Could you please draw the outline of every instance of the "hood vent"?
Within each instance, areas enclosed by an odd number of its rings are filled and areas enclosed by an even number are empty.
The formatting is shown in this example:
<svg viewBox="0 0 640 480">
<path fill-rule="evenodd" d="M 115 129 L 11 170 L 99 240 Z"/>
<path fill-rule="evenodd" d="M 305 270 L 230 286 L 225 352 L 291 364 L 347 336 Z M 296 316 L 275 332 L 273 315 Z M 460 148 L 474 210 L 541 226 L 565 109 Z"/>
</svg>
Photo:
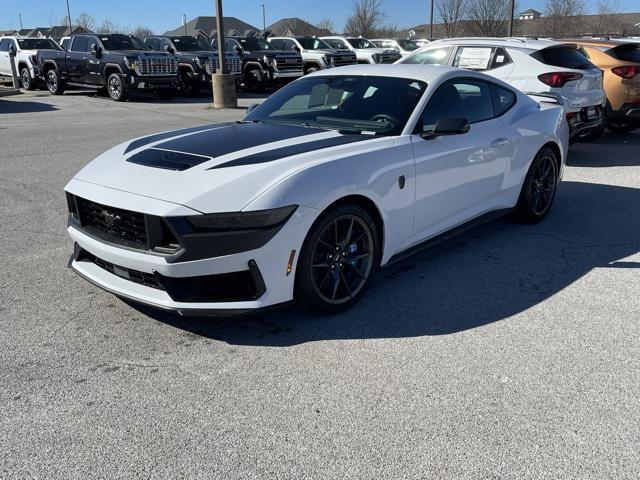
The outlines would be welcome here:
<svg viewBox="0 0 640 480">
<path fill-rule="evenodd" d="M 126 160 L 128 162 L 150 167 L 159 168 L 176 171 L 182 171 L 191 168 L 200 164 L 211 160 L 211 157 L 204 156 L 153 148 L 150 148 L 133 155 Z"/>
</svg>

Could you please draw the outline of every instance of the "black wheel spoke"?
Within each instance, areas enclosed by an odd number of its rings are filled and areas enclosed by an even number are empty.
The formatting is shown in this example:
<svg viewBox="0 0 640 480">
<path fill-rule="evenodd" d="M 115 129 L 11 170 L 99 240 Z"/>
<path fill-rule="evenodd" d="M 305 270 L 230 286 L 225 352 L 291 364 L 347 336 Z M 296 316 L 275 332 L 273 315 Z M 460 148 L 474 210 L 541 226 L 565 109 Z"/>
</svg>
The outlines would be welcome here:
<svg viewBox="0 0 640 480">
<path fill-rule="evenodd" d="M 348 230 L 342 245 L 344 247 L 343 248 L 350 243 L 351 238 L 353 230 L 354 223 L 356 218 L 352 216 Z"/>
<path fill-rule="evenodd" d="M 356 267 L 350 263 L 348 262 L 347 262 L 343 265 L 345 265 L 353 271 L 356 275 L 362 279 L 364 279 L 366 278 L 362 272 Z"/>
<path fill-rule="evenodd" d="M 337 292 L 340 284 L 340 277 L 338 274 L 334 279 L 334 283 L 331 296 L 331 299 L 334 300 L 336 299 Z"/>
<path fill-rule="evenodd" d="M 349 297 L 351 298 L 353 296 L 352 293 L 351 289 L 349 286 L 349 284 L 341 270 L 339 273 L 343 283 L 344 283 L 345 286 Z"/>
</svg>

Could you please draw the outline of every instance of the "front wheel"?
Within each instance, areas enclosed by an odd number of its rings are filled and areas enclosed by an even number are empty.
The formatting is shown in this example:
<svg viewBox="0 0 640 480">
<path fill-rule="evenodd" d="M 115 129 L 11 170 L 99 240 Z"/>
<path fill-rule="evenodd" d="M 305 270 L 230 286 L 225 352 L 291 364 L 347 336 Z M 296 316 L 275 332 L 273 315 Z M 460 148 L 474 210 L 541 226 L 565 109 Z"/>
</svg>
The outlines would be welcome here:
<svg viewBox="0 0 640 480">
<path fill-rule="evenodd" d="M 536 223 L 542 220 L 547 214 L 554 200 L 558 182 L 558 159 L 554 151 L 548 147 L 544 147 L 538 153 L 534 159 L 528 172 L 525 178 L 515 212 L 517 218 L 528 223 Z"/>
<path fill-rule="evenodd" d="M 374 221 L 367 211 L 356 205 L 340 205 L 324 213 L 314 224 L 310 230 L 301 250 L 296 275 L 296 298 L 309 308 L 323 313 L 336 314 L 348 309 L 360 299 L 370 282 L 372 274 L 379 263 L 379 248 L 380 242 Z"/>
<path fill-rule="evenodd" d="M 20 79 L 22 88 L 26 90 L 34 90 L 35 86 L 35 82 L 31 79 L 31 76 L 27 67 L 23 67 L 21 70 L 20 75 Z"/>
<path fill-rule="evenodd" d="M 248 90 L 253 93 L 261 93 L 265 91 L 266 85 L 259 70 L 255 69 L 248 71 L 245 75 L 245 84 Z"/>
<path fill-rule="evenodd" d="M 64 92 L 64 85 L 58 74 L 57 70 L 53 69 L 49 69 L 46 74 L 46 82 L 48 91 L 53 95 L 62 95 Z"/>
<path fill-rule="evenodd" d="M 127 92 L 123 78 L 121 74 L 117 73 L 113 73 L 108 77 L 107 84 L 107 90 L 110 98 L 117 102 L 124 102 L 127 98 Z"/>
</svg>

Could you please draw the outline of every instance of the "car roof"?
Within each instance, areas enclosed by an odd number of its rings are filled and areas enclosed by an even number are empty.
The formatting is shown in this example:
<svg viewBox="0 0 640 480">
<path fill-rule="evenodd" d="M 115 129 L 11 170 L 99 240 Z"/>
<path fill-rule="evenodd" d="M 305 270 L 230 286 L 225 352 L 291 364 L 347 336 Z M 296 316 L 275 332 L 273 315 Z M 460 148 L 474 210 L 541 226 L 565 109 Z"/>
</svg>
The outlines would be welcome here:
<svg viewBox="0 0 640 480">
<path fill-rule="evenodd" d="M 305 76 L 342 76 L 359 75 L 390 77 L 399 77 L 425 81 L 427 82 L 439 76 L 455 72 L 462 76 L 479 76 L 473 72 L 452 67 L 421 64 L 363 64 L 359 65 L 353 65 L 343 66 L 337 69 L 323 70 L 312 73 Z M 478 75 L 481 77 L 486 77 L 483 75 Z"/>
<path fill-rule="evenodd" d="M 503 38 L 499 37 L 494 38 L 488 37 L 461 37 L 463 38 L 442 39 L 431 42 L 424 48 L 441 45 L 458 45 L 462 44 L 467 45 L 490 46 L 500 46 L 540 50 L 551 46 L 558 45 L 562 42 L 548 39 L 528 39 L 512 37 L 507 37 Z M 572 42 L 563 42 L 567 44 Z"/>
<path fill-rule="evenodd" d="M 627 40 L 609 39 L 587 39 L 584 38 L 580 39 L 562 39 L 558 41 L 565 43 L 572 43 L 582 45 L 587 45 L 607 47 L 615 47 L 621 45 L 629 45 L 630 42 Z M 637 41 L 640 43 L 640 40 Z"/>
</svg>

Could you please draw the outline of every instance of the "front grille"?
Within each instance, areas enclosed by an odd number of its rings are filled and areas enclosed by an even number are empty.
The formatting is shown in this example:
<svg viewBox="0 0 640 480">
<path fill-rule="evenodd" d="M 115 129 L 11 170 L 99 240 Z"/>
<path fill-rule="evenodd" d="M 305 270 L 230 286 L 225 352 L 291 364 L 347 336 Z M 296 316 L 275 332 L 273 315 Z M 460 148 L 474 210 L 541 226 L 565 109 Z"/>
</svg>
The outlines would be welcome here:
<svg viewBox="0 0 640 480">
<path fill-rule="evenodd" d="M 76 201 L 78 208 L 78 215 L 82 227 L 88 227 L 96 230 L 114 239 L 118 243 L 125 243 L 134 245 L 144 249 L 148 248 L 148 242 L 145 221 L 145 214 L 121 209 L 104 205 L 84 199 L 80 197 L 76 197 Z"/>
<path fill-rule="evenodd" d="M 178 67 L 178 63 L 175 58 L 167 57 L 144 57 L 139 60 L 139 70 L 141 75 L 172 75 L 177 74 Z"/>
<path fill-rule="evenodd" d="M 227 58 L 227 64 L 229 69 L 229 73 L 239 75 L 242 71 L 242 60 L 238 57 L 233 57 L 231 58 Z M 205 63 L 206 69 L 208 74 L 211 75 L 217 71 L 218 65 L 218 57 L 217 55 L 213 58 L 209 57 Z"/>
<path fill-rule="evenodd" d="M 393 63 L 401 58 L 401 55 L 398 53 L 386 53 L 386 52 L 382 54 L 382 58 L 381 63 L 385 64 L 389 64 Z"/>
<path fill-rule="evenodd" d="M 298 71 L 302 70 L 302 60 L 301 56 L 285 55 L 277 55 L 276 58 L 276 66 L 279 71 Z"/>
<path fill-rule="evenodd" d="M 357 60 L 355 55 L 335 55 L 333 58 L 333 65 L 337 67 L 339 66 L 352 65 L 357 63 Z"/>
<path fill-rule="evenodd" d="M 159 290 L 164 290 L 164 289 L 158 280 L 153 274 L 139 271 L 123 267 L 117 266 L 111 263 L 87 253 L 88 258 L 95 264 L 101 268 L 115 275 L 135 283 Z"/>
</svg>

